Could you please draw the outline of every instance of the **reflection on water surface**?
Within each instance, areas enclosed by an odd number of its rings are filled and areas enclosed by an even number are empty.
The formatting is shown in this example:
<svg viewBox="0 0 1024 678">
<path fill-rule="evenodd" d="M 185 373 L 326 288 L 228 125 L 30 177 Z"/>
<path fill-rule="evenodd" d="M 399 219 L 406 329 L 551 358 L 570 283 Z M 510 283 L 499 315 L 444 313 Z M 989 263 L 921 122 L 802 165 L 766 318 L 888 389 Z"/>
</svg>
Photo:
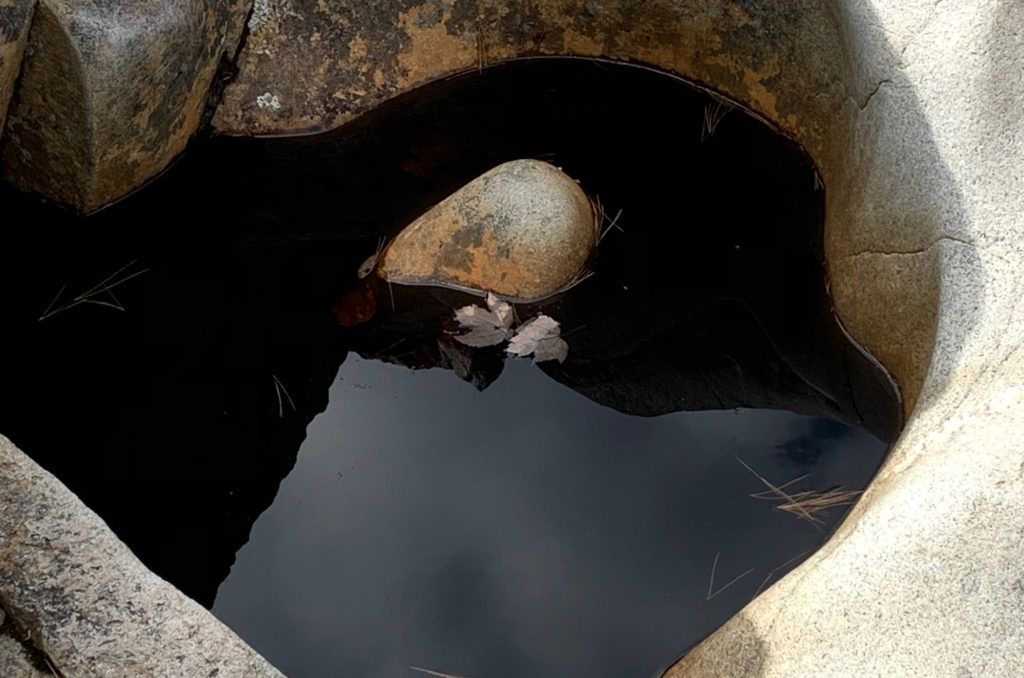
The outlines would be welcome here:
<svg viewBox="0 0 1024 678">
<path fill-rule="evenodd" d="M 295 468 L 284 481 L 272 507 L 258 519 L 212 609 L 289 675 L 404 676 L 411 664 L 471 678 L 573 675 L 650 676 L 748 602 L 770 574 L 773 580 L 791 568 L 774 569 L 818 546 L 843 510 L 833 510 L 827 525 L 820 529 L 748 496 L 766 488 L 736 461 L 739 457 L 777 484 L 809 473 L 801 487 L 863 486 L 887 447 L 867 433 L 827 420 L 771 410 L 683 412 L 648 418 L 617 413 L 555 383 L 527 361 L 512 361 L 495 383 L 481 394 L 446 370 L 411 371 L 402 367 L 351 357 L 342 365 L 326 411 L 310 425 Z M 707 600 L 711 567 L 718 557 L 712 600 Z M 720 593 L 732 577 L 753 570 Z"/>
</svg>

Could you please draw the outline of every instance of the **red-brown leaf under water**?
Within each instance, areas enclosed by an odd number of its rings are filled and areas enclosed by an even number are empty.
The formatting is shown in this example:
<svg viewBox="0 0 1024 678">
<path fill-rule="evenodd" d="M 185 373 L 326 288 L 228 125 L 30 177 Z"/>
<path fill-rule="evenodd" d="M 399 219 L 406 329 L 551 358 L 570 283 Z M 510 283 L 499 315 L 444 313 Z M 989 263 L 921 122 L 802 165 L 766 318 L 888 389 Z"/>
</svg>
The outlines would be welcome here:
<svg viewBox="0 0 1024 678">
<path fill-rule="evenodd" d="M 361 324 L 372 318 L 375 312 L 375 302 L 373 293 L 371 288 L 367 286 L 347 293 L 339 304 L 331 307 L 339 325 L 344 326 L 353 326 Z"/>
</svg>

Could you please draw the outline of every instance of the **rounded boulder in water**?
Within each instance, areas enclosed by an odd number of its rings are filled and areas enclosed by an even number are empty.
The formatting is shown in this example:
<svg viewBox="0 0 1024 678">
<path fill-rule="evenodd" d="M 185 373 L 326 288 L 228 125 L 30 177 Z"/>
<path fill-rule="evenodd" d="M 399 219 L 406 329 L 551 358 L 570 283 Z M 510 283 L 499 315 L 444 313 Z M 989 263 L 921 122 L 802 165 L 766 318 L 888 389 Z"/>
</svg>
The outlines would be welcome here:
<svg viewBox="0 0 1024 678">
<path fill-rule="evenodd" d="M 384 251 L 378 266 L 378 275 L 393 283 L 416 285 L 436 285 L 481 292 L 490 291 L 507 298 L 528 301 L 541 299 L 561 291 L 579 274 L 597 242 L 599 223 L 593 204 L 576 182 L 556 167 L 541 161 L 526 159 L 501 164 L 468 183 L 407 226 Z"/>
</svg>

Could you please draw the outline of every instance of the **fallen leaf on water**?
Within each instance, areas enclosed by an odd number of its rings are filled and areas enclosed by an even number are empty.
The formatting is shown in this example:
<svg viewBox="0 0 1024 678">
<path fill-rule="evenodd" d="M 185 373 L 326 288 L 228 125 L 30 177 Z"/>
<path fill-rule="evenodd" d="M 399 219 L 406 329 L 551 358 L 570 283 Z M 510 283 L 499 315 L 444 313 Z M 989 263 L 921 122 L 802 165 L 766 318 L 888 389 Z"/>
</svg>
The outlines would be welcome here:
<svg viewBox="0 0 1024 678">
<path fill-rule="evenodd" d="M 499 299 L 492 293 L 488 293 L 486 299 L 487 309 L 474 305 L 468 305 L 455 310 L 455 318 L 459 327 L 467 331 L 461 334 L 452 335 L 455 340 L 465 345 L 476 348 L 498 345 L 509 339 L 505 352 L 518 357 L 532 357 L 535 363 L 550 360 L 565 361 L 569 345 L 560 337 L 559 323 L 550 317 L 542 314 L 512 331 L 511 327 L 514 319 L 514 310 L 511 305 Z"/>
<path fill-rule="evenodd" d="M 499 300 L 493 293 L 488 292 L 486 299 L 487 306 L 498 318 L 501 322 L 504 328 L 508 329 L 512 323 L 514 314 L 512 306 L 506 302 Z"/>
<path fill-rule="evenodd" d="M 339 325 L 346 326 L 354 326 L 365 322 L 374 316 L 375 308 L 374 297 L 371 288 L 367 287 L 362 289 L 348 292 L 339 304 L 332 307 L 334 314 Z"/>
<path fill-rule="evenodd" d="M 528 357 L 532 354 L 535 363 L 554 359 L 563 362 L 567 356 L 568 346 L 560 336 L 560 328 L 559 323 L 549 316 L 541 314 L 532 320 L 519 327 L 515 334 L 510 341 L 506 351 L 510 354 L 520 357 Z"/>
<path fill-rule="evenodd" d="M 472 347 L 482 347 L 496 345 L 505 340 L 507 331 L 496 314 L 474 305 L 470 305 L 456 310 L 456 318 L 460 326 L 468 331 L 453 337 L 459 342 Z"/>
<path fill-rule="evenodd" d="M 488 293 L 486 301 L 488 310 L 476 305 L 468 305 L 455 310 L 455 317 L 460 326 L 468 331 L 453 337 L 459 342 L 472 347 L 482 347 L 500 344 L 507 338 L 514 314 L 511 305 L 498 299 L 494 294 Z"/>
</svg>

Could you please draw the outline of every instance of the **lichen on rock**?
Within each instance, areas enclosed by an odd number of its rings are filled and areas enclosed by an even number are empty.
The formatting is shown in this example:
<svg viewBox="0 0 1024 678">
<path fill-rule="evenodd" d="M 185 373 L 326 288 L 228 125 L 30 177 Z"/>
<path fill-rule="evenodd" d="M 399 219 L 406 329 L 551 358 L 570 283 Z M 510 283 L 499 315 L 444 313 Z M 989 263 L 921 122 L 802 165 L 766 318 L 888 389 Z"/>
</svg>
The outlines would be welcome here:
<svg viewBox="0 0 1024 678">
<path fill-rule="evenodd" d="M 411 285 L 435 285 L 481 293 L 490 291 L 508 299 L 531 301 L 548 297 L 568 287 L 581 271 L 598 241 L 599 217 L 590 199 L 576 182 L 555 167 L 542 161 L 526 159 L 504 163 L 476 178 L 407 226 L 383 252 L 376 272 L 388 282 Z"/>
</svg>

